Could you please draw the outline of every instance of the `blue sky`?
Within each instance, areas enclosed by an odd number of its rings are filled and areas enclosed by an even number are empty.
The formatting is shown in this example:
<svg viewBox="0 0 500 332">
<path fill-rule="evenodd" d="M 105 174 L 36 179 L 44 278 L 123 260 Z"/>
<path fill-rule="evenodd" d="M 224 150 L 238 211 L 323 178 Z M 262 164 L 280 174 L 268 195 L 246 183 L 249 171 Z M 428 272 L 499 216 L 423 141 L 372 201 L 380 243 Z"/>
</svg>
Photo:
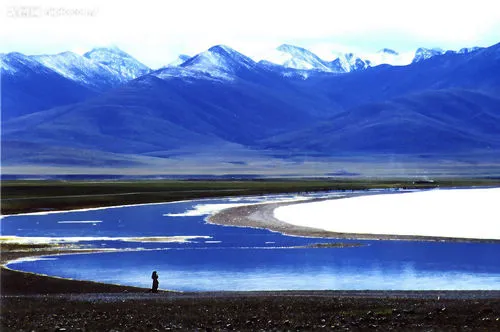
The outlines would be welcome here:
<svg viewBox="0 0 500 332">
<path fill-rule="evenodd" d="M 421 0 L 417 1 L 375 0 L 340 1 L 328 0 L 266 0 L 223 0 L 159 1 L 145 0 L 123 3 L 116 1 L 78 0 L 6 0 L 0 9 L 0 52 L 18 51 L 27 54 L 55 53 L 69 50 L 82 53 L 96 46 L 116 45 L 150 66 L 156 68 L 169 63 L 180 53 L 193 55 L 217 44 L 224 44 L 255 58 L 260 58 L 283 42 L 307 48 L 326 59 L 334 57 L 334 52 L 351 51 L 357 53 L 370 53 L 386 47 L 402 52 L 414 52 L 417 47 L 440 47 L 446 49 L 456 49 L 473 46 L 489 46 L 500 42 L 500 3 L 489 0 L 461 1 Z"/>
</svg>

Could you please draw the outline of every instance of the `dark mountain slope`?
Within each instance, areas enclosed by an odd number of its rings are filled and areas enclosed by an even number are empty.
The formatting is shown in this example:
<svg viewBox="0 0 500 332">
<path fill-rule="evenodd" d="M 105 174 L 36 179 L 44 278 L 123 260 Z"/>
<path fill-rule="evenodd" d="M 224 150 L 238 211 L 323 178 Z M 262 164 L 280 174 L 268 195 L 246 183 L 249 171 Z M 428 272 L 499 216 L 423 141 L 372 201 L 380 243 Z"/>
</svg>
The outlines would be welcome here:
<svg viewBox="0 0 500 332">
<path fill-rule="evenodd" d="M 226 141 L 239 144 L 251 145 L 257 140 L 289 130 L 299 128 L 304 124 L 313 122 L 315 112 L 325 112 L 322 98 L 313 98 L 277 74 L 257 67 L 253 61 L 226 47 L 213 47 L 206 53 L 190 59 L 180 67 L 166 68 L 137 79 L 124 86 L 113 90 L 85 102 L 62 107 L 13 120 L 5 123 L 3 135 L 4 141 L 44 142 L 49 145 L 75 147 L 122 153 L 149 153 L 154 151 L 196 145 L 202 149 L 205 143 Z"/>
<path fill-rule="evenodd" d="M 4 140 L 45 142 L 52 145 L 61 145 L 125 153 L 145 153 L 160 149 L 170 149 L 181 146 L 224 140 L 239 143 L 250 143 L 257 139 L 281 132 L 286 128 L 298 128 L 303 121 L 310 121 L 310 117 L 280 95 L 274 96 L 264 92 L 261 87 L 243 82 L 227 85 L 221 83 L 195 79 L 188 82 L 180 79 L 164 80 L 151 76 L 146 76 L 132 82 L 127 86 L 117 89 L 86 102 L 42 112 L 7 122 L 3 134 Z"/>
<path fill-rule="evenodd" d="M 139 76 L 146 74 L 151 70 L 126 53 L 116 48 L 98 48 L 87 53 L 83 56 L 70 52 L 65 52 L 57 54 L 28 56 L 18 53 L 2 54 L 0 60 L 0 66 L 2 70 L 2 114 L 4 121 L 20 116 L 60 106 L 82 101 L 118 86 L 122 85 Z"/>
<path fill-rule="evenodd" d="M 309 89 L 332 100 L 332 105 L 338 104 L 337 112 L 367 103 L 383 101 L 392 98 L 422 91 L 455 88 L 462 88 L 489 92 L 494 95 L 500 95 L 500 43 L 490 47 L 466 54 L 448 53 L 425 60 L 406 66 L 394 66 L 383 65 L 343 75 L 334 76 L 322 74 L 300 82 L 303 89 Z"/>
<path fill-rule="evenodd" d="M 481 93 L 464 90 L 441 90 L 427 92 L 396 98 L 386 102 L 366 104 L 341 113 L 314 127 L 265 140 L 262 147 L 269 149 L 297 151 L 301 153 L 313 151 L 330 156 L 341 153 L 392 153 L 405 154 L 446 153 L 450 154 L 471 151 L 500 151 L 500 98 Z"/>
<path fill-rule="evenodd" d="M 58 106 L 78 102 L 97 95 L 97 92 L 79 83 L 66 78 L 36 61 L 20 53 L 10 53 L 2 56 L 1 60 L 2 64 L 1 80 L 2 122 L 16 117 L 35 112 L 52 108 Z"/>
</svg>

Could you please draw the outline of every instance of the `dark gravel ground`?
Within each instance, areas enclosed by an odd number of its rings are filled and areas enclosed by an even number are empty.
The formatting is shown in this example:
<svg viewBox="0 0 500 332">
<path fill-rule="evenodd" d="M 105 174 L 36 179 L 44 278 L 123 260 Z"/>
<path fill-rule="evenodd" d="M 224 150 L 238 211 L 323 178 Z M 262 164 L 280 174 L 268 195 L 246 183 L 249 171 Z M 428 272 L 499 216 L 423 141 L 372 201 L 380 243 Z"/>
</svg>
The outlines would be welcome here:
<svg viewBox="0 0 500 332">
<path fill-rule="evenodd" d="M 1 280 L 2 290 L 0 331 L 160 331 L 177 330 L 200 331 L 272 331 L 357 330 L 398 331 L 405 330 L 428 331 L 500 331 L 500 291 L 469 291 L 465 292 L 449 291 L 318 291 L 182 293 L 174 292 L 148 293 L 146 289 L 60 279 L 2 269 Z"/>
<path fill-rule="evenodd" d="M 1 268 L 0 331 L 161 331 L 176 330 L 199 331 L 313 331 L 317 330 L 432 331 L 500 331 L 500 291 L 429 291 L 299 291 L 277 292 L 226 292 L 196 293 L 163 292 L 154 294 L 145 289 L 54 278 L 9 270 Z M 25 252 L 2 252 L 1 263 L 18 257 L 54 253 L 49 251 Z"/>
<path fill-rule="evenodd" d="M 2 331 L 157 331 L 178 330 L 201 331 L 227 331 L 231 330 L 248 331 L 270 331 L 359 330 L 396 331 L 407 330 L 430 331 L 500 331 L 500 298 L 480 298 L 444 299 L 430 298 L 431 294 L 423 294 L 407 299 L 404 294 L 369 294 L 342 292 L 276 292 L 270 293 L 252 293 L 174 294 L 170 293 L 156 294 L 133 293 L 123 294 L 37 295 L 2 297 Z"/>
</svg>

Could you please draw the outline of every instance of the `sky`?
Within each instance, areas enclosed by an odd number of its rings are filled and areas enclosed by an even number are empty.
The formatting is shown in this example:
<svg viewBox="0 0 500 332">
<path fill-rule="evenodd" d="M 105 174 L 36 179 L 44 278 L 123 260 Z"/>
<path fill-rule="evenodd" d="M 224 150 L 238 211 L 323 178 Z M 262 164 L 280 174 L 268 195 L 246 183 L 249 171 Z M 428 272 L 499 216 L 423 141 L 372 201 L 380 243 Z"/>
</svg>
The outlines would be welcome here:
<svg viewBox="0 0 500 332">
<path fill-rule="evenodd" d="M 457 50 L 463 47 L 480 46 L 489 46 L 500 42 L 500 2 L 492 0 L 459 0 L 455 1 L 435 0 L 358 0 L 354 1 L 318 0 L 177 0 L 160 1 L 144 0 L 139 1 L 85 0 L 4 0 L 0 6 L 0 53 L 16 51 L 26 54 L 51 54 L 66 51 L 72 51 L 81 54 L 95 47 L 117 46 L 152 68 L 158 68 L 171 62 L 180 54 L 194 55 L 218 44 L 224 44 L 258 60 L 279 45 L 286 43 L 307 48 L 326 60 L 333 60 L 335 52 L 373 53 L 385 47 L 401 52 L 413 52 L 419 47 L 436 47 Z"/>
</svg>

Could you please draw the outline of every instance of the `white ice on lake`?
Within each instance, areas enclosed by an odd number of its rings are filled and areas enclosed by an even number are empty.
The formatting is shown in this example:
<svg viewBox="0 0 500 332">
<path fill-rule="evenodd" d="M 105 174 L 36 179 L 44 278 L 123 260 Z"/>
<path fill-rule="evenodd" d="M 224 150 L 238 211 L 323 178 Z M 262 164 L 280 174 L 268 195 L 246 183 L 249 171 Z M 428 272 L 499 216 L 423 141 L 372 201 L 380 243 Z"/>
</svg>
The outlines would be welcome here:
<svg viewBox="0 0 500 332">
<path fill-rule="evenodd" d="M 56 223 L 63 224 L 93 224 L 100 223 L 103 221 L 99 220 L 69 220 L 65 221 L 59 221 Z"/>
<path fill-rule="evenodd" d="M 341 233 L 399 235 L 500 240 L 500 188 L 482 188 L 478 189 L 438 189 L 404 193 L 369 195 L 282 206 L 274 210 L 274 215 L 277 219 L 290 224 L 315 228 Z"/>
</svg>

